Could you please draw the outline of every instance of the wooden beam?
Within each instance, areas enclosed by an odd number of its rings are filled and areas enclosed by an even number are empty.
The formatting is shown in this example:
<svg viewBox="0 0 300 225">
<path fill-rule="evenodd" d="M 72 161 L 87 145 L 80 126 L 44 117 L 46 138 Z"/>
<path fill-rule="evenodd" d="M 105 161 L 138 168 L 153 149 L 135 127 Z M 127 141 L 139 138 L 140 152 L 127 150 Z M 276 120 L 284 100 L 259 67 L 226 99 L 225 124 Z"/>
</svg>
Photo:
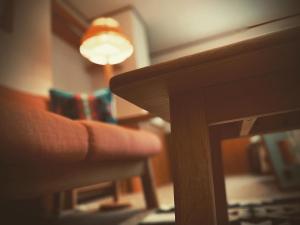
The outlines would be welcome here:
<svg viewBox="0 0 300 225">
<path fill-rule="evenodd" d="M 88 22 L 76 17 L 70 10 L 71 9 L 67 9 L 60 1 L 55 0 L 53 1 L 52 2 L 52 12 L 55 12 L 63 17 L 67 23 L 71 24 L 77 28 L 81 31 L 85 31 L 88 25 Z"/>
<path fill-rule="evenodd" d="M 252 135 L 256 134 L 260 134 L 274 132 L 278 132 L 290 130 L 299 129 L 300 125 L 300 109 L 299 111 L 289 112 L 286 113 L 263 117 L 259 117 L 255 123 L 250 133 Z"/>
<path fill-rule="evenodd" d="M 76 207 L 77 203 L 77 195 L 76 190 L 72 189 L 71 189 L 64 191 L 65 199 L 65 204 L 64 202 L 65 206 L 64 206 L 66 210 L 74 209 Z"/>
<path fill-rule="evenodd" d="M 257 117 L 251 117 L 249 118 L 248 118 L 242 121 L 240 133 L 240 136 L 245 136 L 249 135 L 250 132 L 254 124 L 257 119 Z"/>
<path fill-rule="evenodd" d="M 80 41 L 80 37 L 72 31 L 61 17 L 55 13 L 53 14 L 52 23 L 52 30 L 54 34 L 76 49 L 80 48 L 79 47 Z"/>
<path fill-rule="evenodd" d="M 253 116 L 261 117 L 266 115 L 286 113 L 287 112 L 299 110 L 300 106 L 300 102 L 298 100 L 298 96 L 300 96 L 300 90 L 298 86 L 300 79 L 299 75 L 300 69 L 296 67 L 296 62 L 288 68 L 284 68 L 278 69 L 273 67 L 273 72 L 250 78 L 247 79 L 234 81 L 220 85 L 216 85 L 205 88 L 206 106 L 208 114 L 207 119 L 210 125 L 214 125 L 220 123 L 232 122 L 234 120 L 243 120 Z"/>
<path fill-rule="evenodd" d="M 65 6 L 59 1 L 56 0 L 52 1 L 52 29 L 53 33 L 77 49 L 79 47 L 80 41 L 81 38 L 86 29 L 87 29 L 88 23 L 85 19 L 81 19 L 77 16 L 72 13 L 72 11 Z"/>
<path fill-rule="evenodd" d="M 290 130 L 299 129 L 300 125 L 300 110 L 294 111 L 277 114 L 261 116 L 256 119 L 248 135 L 255 135 L 268 133 L 273 132 L 280 132 Z M 240 134 L 242 121 L 234 121 L 229 123 L 218 124 L 210 127 L 212 129 L 217 129 L 220 134 L 221 139 L 228 139 L 238 137 Z"/>
</svg>

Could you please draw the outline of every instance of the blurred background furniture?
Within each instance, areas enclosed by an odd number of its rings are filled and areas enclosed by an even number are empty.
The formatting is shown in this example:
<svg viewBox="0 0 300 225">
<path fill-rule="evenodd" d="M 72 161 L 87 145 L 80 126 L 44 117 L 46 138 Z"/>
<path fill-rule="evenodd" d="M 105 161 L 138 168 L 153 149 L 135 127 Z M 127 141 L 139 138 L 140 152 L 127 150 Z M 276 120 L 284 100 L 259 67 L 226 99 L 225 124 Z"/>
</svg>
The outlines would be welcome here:
<svg viewBox="0 0 300 225">
<path fill-rule="evenodd" d="M 280 189 L 300 189 L 300 140 L 299 138 L 300 130 L 294 130 L 292 131 L 282 132 L 267 134 L 262 135 L 262 140 L 265 146 L 268 153 L 273 170 L 278 182 Z"/>
<path fill-rule="evenodd" d="M 113 181 L 134 176 L 140 176 L 143 184 L 145 200 L 148 208 L 154 208 L 158 206 L 152 174 L 151 166 L 148 161 L 149 157 L 156 154 L 160 151 L 161 145 L 159 138 L 150 133 L 94 121 L 76 121 L 48 112 L 48 99 L 3 87 L 0 87 L 0 111 L 1 119 L 0 132 L 1 154 L 1 213 L 11 211 L 17 220 L 23 217 L 16 217 L 18 211 L 14 211 L 22 201 L 32 201 L 29 199 L 37 199 L 31 202 L 38 203 L 38 207 L 49 214 L 58 213 L 65 207 L 75 204 L 75 199 L 71 197 L 69 202 L 62 204 L 60 196 L 56 194 L 62 191 L 67 195 L 72 195 L 71 189 L 108 181 Z M 26 203 L 28 207 L 20 207 L 20 214 L 29 216 L 38 211 L 31 209 L 31 205 Z M 37 207 L 36 203 L 32 207 Z"/>
</svg>

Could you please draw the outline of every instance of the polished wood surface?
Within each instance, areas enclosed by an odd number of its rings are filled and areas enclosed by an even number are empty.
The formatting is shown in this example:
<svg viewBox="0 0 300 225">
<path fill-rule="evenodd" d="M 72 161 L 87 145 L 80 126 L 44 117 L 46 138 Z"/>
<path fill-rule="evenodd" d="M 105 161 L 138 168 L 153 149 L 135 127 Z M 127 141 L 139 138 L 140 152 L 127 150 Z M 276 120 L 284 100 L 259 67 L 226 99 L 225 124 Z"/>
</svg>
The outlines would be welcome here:
<svg viewBox="0 0 300 225">
<path fill-rule="evenodd" d="M 172 132 L 172 149 L 171 153 L 173 165 L 176 217 L 176 225 L 197 224 L 220 225 L 228 224 L 226 209 L 226 200 L 220 148 L 222 139 L 295 128 L 300 127 L 300 98 L 300 67 L 299 63 L 300 55 L 300 23 L 298 27 L 240 42 L 194 55 L 133 71 L 114 77 L 110 84 L 114 93 L 139 106 L 171 122 Z"/>
<path fill-rule="evenodd" d="M 238 108 L 243 111 L 240 117 L 247 118 L 251 114 L 248 108 L 257 103 L 263 107 L 255 113 L 262 115 L 272 106 L 273 110 L 285 111 L 296 106 L 299 108 L 299 101 L 294 100 L 300 92 L 293 80 L 297 79 L 298 63 L 300 55 L 300 27 L 285 31 L 266 35 L 261 37 L 241 42 L 168 62 L 147 67 L 126 73 L 118 76 L 112 79 L 110 84 L 114 93 L 167 120 L 170 120 L 169 103 L 169 93 L 172 91 L 183 91 L 191 88 L 196 89 L 203 88 L 206 96 L 210 96 L 211 100 L 206 102 L 210 105 L 206 106 L 210 112 L 214 112 L 208 119 L 209 123 L 214 123 L 225 120 L 237 119 L 234 114 L 241 114 L 234 111 Z M 278 105 L 276 99 L 268 103 L 272 96 L 272 92 L 277 90 L 280 94 L 276 97 L 291 99 L 285 104 Z M 269 85 L 271 79 L 278 76 L 273 87 Z M 214 109 L 219 108 L 220 103 L 227 106 L 222 111 Z M 244 107 L 233 107 L 237 103 Z M 228 85 L 218 86 L 223 83 L 227 83 Z M 246 97 L 246 101 L 239 101 Z M 256 84 L 261 81 L 261 85 Z"/>
<path fill-rule="evenodd" d="M 172 165 L 174 177 L 175 208 L 176 212 L 175 215 L 177 224 L 209 224 L 213 225 L 217 224 L 217 210 L 216 205 L 221 203 L 222 207 L 217 209 L 227 212 L 225 197 L 222 197 L 222 202 L 216 197 L 219 193 L 224 195 L 224 192 L 218 193 L 218 188 L 215 184 L 215 180 L 222 179 L 222 171 L 213 171 L 214 169 L 218 170 L 222 167 L 213 167 L 213 153 L 210 149 L 209 136 L 209 129 L 207 124 L 203 98 L 192 97 L 188 94 L 180 93 L 182 94 L 170 96 L 170 105 L 172 133 L 172 161 L 176 163 Z"/>
</svg>

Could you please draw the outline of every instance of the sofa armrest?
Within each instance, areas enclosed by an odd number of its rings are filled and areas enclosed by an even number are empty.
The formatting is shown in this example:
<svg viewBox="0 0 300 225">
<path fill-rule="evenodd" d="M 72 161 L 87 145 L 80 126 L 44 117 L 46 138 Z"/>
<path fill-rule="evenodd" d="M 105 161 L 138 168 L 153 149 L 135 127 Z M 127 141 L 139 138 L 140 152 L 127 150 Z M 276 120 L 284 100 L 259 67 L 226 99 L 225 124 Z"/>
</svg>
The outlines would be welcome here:
<svg viewBox="0 0 300 225">
<path fill-rule="evenodd" d="M 89 145 L 88 160 L 96 161 L 109 160 L 126 160 L 146 158 L 153 155 L 157 154 L 161 149 L 162 145 L 160 139 L 155 135 L 149 132 L 127 128 L 116 125 L 109 124 L 100 122 L 90 121 L 79 121 L 87 128 L 89 136 Z"/>
<path fill-rule="evenodd" d="M 19 104 L 9 103 L 2 103 L 0 105 L 0 141 L 1 145 L 0 156 L 0 162 L 4 164 L 29 164 L 36 163 L 40 164 L 55 162 L 73 162 L 85 159 L 88 149 L 88 135 L 85 127 L 79 123 L 55 114 L 42 110 L 36 109 Z"/>
</svg>

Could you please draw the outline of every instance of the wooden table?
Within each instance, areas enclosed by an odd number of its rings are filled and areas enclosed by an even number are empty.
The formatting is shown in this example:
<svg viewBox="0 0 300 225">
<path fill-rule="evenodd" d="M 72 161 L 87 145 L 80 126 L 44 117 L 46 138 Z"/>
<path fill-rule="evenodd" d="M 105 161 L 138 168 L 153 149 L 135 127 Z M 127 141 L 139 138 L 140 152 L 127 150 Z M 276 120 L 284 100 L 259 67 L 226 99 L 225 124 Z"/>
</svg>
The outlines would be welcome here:
<svg viewBox="0 0 300 225">
<path fill-rule="evenodd" d="M 287 30 L 244 41 L 198 54 L 168 62 L 140 69 L 117 76 L 112 79 L 110 85 L 114 93 L 160 117 L 171 122 L 172 138 L 172 155 L 176 212 L 176 225 L 224 225 L 228 223 L 227 209 L 220 143 L 222 139 L 267 132 L 299 128 L 300 124 L 300 27 Z"/>
</svg>

